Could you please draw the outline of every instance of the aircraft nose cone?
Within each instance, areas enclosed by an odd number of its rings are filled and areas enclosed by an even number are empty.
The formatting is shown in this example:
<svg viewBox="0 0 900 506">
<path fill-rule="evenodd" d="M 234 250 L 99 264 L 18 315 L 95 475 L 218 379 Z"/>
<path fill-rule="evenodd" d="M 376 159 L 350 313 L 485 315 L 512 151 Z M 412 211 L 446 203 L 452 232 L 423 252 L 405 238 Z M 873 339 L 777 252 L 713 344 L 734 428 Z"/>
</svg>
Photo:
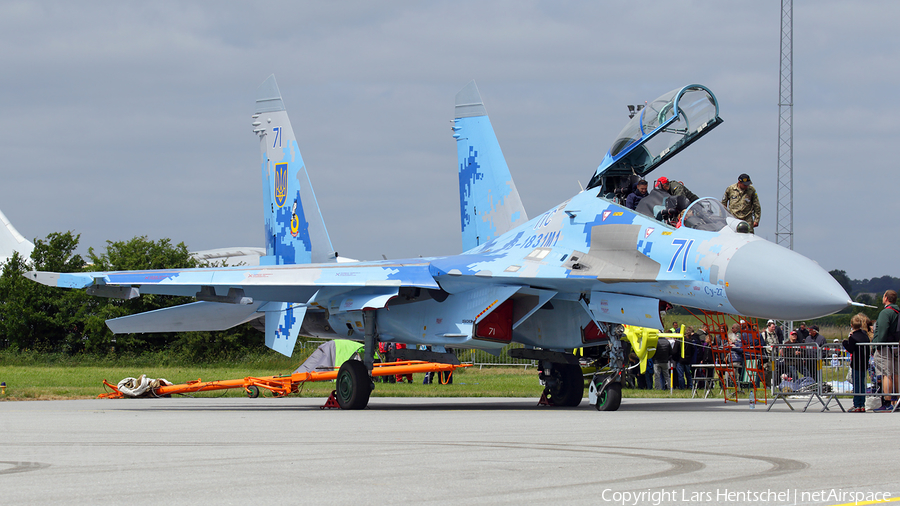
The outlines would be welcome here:
<svg viewBox="0 0 900 506">
<path fill-rule="evenodd" d="M 816 263 L 800 254 L 764 240 L 757 240 L 740 247 L 729 262 L 725 274 L 727 298 L 734 308 L 743 315 L 788 320 L 812 319 L 839 311 L 848 305 L 850 298 L 836 280 Z"/>
</svg>

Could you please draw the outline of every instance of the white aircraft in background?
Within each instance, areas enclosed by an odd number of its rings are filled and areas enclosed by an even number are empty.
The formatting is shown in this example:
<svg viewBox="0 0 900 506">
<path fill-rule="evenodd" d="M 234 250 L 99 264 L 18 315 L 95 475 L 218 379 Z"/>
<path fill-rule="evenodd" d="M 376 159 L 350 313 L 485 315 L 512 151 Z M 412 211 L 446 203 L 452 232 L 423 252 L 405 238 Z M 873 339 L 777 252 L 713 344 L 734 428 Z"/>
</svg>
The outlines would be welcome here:
<svg viewBox="0 0 900 506">
<path fill-rule="evenodd" d="M 0 210 L 0 221 L 4 227 L 0 227 L 0 263 L 5 263 L 12 256 L 14 252 L 18 252 L 23 257 L 28 259 L 34 249 L 34 244 L 29 241 L 19 233 L 4 214 Z"/>
</svg>

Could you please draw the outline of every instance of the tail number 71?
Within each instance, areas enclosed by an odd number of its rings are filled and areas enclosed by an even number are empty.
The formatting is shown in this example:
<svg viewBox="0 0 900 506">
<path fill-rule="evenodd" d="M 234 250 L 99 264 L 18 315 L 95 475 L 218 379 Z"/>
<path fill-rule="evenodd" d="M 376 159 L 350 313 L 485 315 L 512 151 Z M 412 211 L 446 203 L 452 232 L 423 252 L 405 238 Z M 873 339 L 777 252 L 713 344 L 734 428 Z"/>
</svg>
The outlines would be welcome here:
<svg viewBox="0 0 900 506">
<path fill-rule="evenodd" d="M 690 248 L 692 247 L 694 241 L 685 239 L 674 239 L 672 243 L 675 246 L 679 246 L 672 258 L 668 267 L 667 272 L 672 272 L 680 255 L 682 256 L 681 267 L 681 272 L 686 272 L 687 268 L 687 260 Z"/>
</svg>

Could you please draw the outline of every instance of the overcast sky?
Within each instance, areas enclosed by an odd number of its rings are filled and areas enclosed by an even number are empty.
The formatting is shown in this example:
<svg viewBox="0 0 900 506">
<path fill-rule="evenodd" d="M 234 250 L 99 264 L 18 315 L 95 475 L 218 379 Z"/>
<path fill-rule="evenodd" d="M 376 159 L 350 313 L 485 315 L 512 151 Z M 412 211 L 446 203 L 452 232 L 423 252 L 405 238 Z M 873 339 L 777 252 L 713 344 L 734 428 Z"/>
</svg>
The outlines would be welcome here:
<svg viewBox="0 0 900 506">
<path fill-rule="evenodd" d="M 719 197 L 741 172 L 750 174 L 764 207 L 758 234 L 775 241 L 780 13 L 780 1 L 440 2 L 266 2 L 0 2 L 0 209 L 29 240 L 67 229 L 81 234 L 82 251 L 139 235 L 185 242 L 193 250 L 233 246 L 264 246 L 259 143 L 250 126 L 257 87 L 272 73 L 276 76 L 334 246 L 342 256 L 372 259 L 453 254 L 461 251 L 456 149 L 450 128 L 456 91 L 475 78 L 530 218 L 575 194 L 588 181 L 627 118 L 626 104 L 642 103 L 688 83 L 705 84 L 718 96 L 723 124 L 650 175 L 680 180 L 698 195 Z M 829 270 L 844 269 L 853 279 L 899 274 L 896 215 L 900 192 L 894 173 L 900 103 L 893 95 L 900 85 L 899 1 L 795 1 L 793 50 L 794 248 Z"/>
</svg>

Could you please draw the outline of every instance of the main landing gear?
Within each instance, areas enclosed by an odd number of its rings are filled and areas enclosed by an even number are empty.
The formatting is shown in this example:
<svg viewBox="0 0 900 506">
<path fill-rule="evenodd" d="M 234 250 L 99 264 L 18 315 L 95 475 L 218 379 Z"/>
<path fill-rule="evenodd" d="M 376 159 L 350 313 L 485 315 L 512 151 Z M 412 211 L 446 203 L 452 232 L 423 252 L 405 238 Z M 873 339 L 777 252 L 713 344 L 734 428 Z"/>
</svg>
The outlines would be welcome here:
<svg viewBox="0 0 900 506">
<path fill-rule="evenodd" d="M 543 396 L 551 406 L 576 407 L 582 402 L 584 388 L 584 380 L 580 366 L 576 364 L 562 363 L 543 363 L 539 378 L 545 383 Z"/>
<path fill-rule="evenodd" d="M 347 360 L 340 367 L 336 381 L 335 398 L 342 409 L 351 409 L 355 410 L 364 409 L 367 405 L 371 393 L 374 388 L 374 384 L 364 363 L 357 360 Z"/>
<path fill-rule="evenodd" d="M 342 409 L 360 410 L 367 406 L 371 393 L 374 389 L 374 383 L 372 375 L 375 347 L 375 311 L 370 310 L 362 312 L 364 332 L 363 361 L 348 360 L 341 365 L 336 380 L 336 386 L 335 395 L 337 402 Z"/>
<path fill-rule="evenodd" d="M 545 387 L 539 404 L 564 407 L 574 407 L 580 405 L 584 392 L 584 377 L 578 359 L 570 353 L 532 348 L 516 348 L 508 351 L 509 357 L 523 359 L 540 361 L 539 377 Z"/>
</svg>

